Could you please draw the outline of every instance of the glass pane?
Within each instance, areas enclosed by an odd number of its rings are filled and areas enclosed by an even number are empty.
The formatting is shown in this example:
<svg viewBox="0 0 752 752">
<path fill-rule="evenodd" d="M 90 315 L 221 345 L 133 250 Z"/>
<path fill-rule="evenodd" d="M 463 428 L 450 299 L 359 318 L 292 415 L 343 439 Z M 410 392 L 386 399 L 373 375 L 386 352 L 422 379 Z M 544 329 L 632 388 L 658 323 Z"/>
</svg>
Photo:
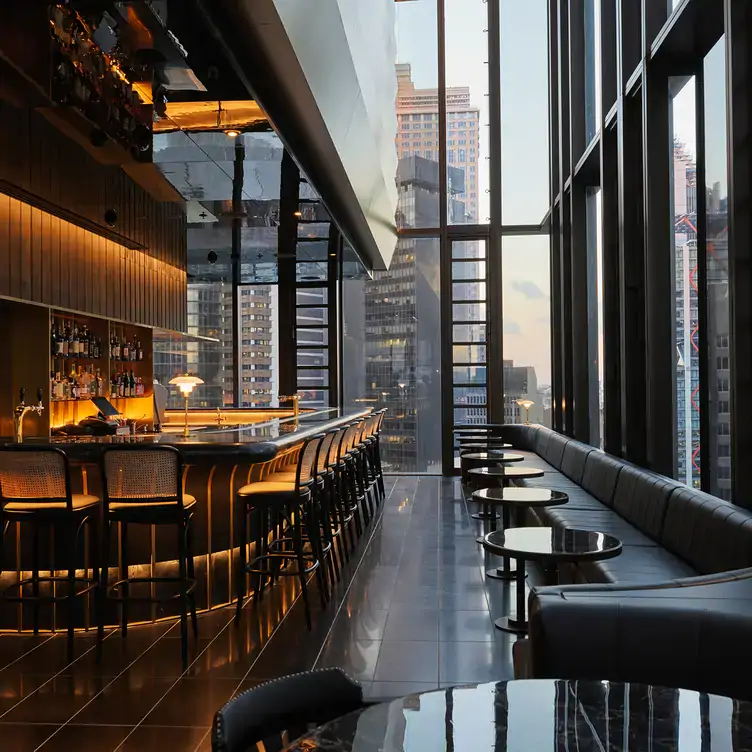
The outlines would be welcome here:
<svg viewBox="0 0 752 752">
<path fill-rule="evenodd" d="M 470 303 L 468 304 L 453 304 L 452 308 L 454 321 L 476 321 L 480 322 L 486 320 L 486 303 Z"/>
<path fill-rule="evenodd" d="M 477 384 L 486 385 L 486 365 L 481 366 L 453 366 L 453 382 L 456 384 Z"/>
<path fill-rule="evenodd" d="M 486 363 L 486 345 L 453 345 L 453 363 Z"/>
<path fill-rule="evenodd" d="M 460 342 L 486 342 L 486 323 L 481 324 L 471 324 L 453 325 L 453 341 Z"/>
<path fill-rule="evenodd" d="M 487 423 L 487 411 L 486 407 L 472 407 L 468 408 L 454 408 L 454 425 L 479 425 Z"/>
<path fill-rule="evenodd" d="M 328 349 L 297 349 L 297 366 L 309 367 L 318 366 L 324 367 L 328 366 L 329 357 L 328 356 Z"/>
<path fill-rule="evenodd" d="M 489 208 L 487 191 L 489 187 L 488 156 L 488 60 L 487 7 L 484 0 L 445 0 L 446 33 L 445 37 L 446 51 L 447 115 L 446 132 L 448 183 L 447 211 L 449 224 L 475 224 L 488 222 Z"/>
<path fill-rule="evenodd" d="M 328 328 L 303 329 L 299 328 L 296 331 L 296 342 L 298 346 L 309 346 L 328 345 Z"/>
<path fill-rule="evenodd" d="M 324 387 L 328 387 L 329 379 L 329 373 L 328 369 L 299 369 L 297 371 L 297 383 L 298 391 L 304 391 L 310 389 Z"/>
<path fill-rule="evenodd" d="M 330 403 L 330 398 L 328 389 L 304 389 L 300 387 L 297 392 L 300 396 L 299 406 L 311 409 L 317 409 L 329 407 Z"/>
<path fill-rule="evenodd" d="M 328 308 L 298 307 L 296 310 L 296 321 L 297 325 L 302 326 L 319 324 L 323 325 L 327 325 L 328 321 Z"/>
<path fill-rule="evenodd" d="M 485 240 L 468 240 L 466 241 L 456 241 L 452 242 L 452 258 L 457 260 L 468 259 L 486 259 L 486 244 Z"/>
<path fill-rule="evenodd" d="M 465 300 L 486 302 L 486 282 L 461 282 L 452 284 L 452 294 L 453 300 Z"/>
<path fill-rule="evenodd" d="M 707 301 L 708 331 L 707 335 L 709 363 L 707 388 L 709 433 L 712 438 L 708 452 L 710 493 L 731 501 L 731 417 L 730 413 L 731 383 L 729 367 L 734 355 L 731 349 L 729 300 L 728 193 L 727 161 L 725 35 L 706 57 L 704 67 L 704 101 L 707 216 Z"/>
<path fill-rule="evenodd" d="M 548 60 L 548 0 L 501 0 L 500 33 L 501 37 L 502 171 L 502 219 L 504 224 L 540 224 L 549 207 Z"/>
<path fill-rule="evenodd" d="M 310 305 L 327 304 L 328 300 L 328 291 L 326 287 L 305 287 L 296 289 L 296 305 Z"/>
<path fill-rule="evenodd" d="M 328 240 L 323 241 L 301 242 L 296 243 L 296 259 L 299 262 L 314 261 L 321 261 L 326 262 L 328 257 L 329 247 Z"/>
<path fill-rule="evenodd" d="M 328 221 L 323 222 L 299 222 L 297 228 L 297 238 L 329 238 L 330 222 Z"/>
<path fill-rule="evenodd" d="M 399 227 L 439 227 L 439 171 L 438 72 L 437 19 L 435 0 L 414 0 L 413 2 L 396 4 L 397 69 L 397 132 L 395 141 L 398 159 L 397 176 L 398 200 L 397 223 Z"/>
<path fill-rule="evenodd" d="M 487 401 L 487 391 L 485 387 L 454 387 L 453 394 L 454 405 L 485 405 Z"/>
<path fill-rule="evenodd" d="M 600 38 L 600 0 L 585 0 L 584 12 L 585 26 L 585 103 L 586 145 L 593 139 L 600 127 L 601 113 L 601 90 L 600 83 L 601 61 Z"/>
<path fill-rule="evenodd" d="M 343 280 L 344 335 L 342 345 L 344 405 L 361 407 L 365 404 L 390 408 L 383 425 L 382 461 L 387 472 L 441 472 L 441 449 L 442 427 L 441 402 L 440 293 L 439 239 L 404 239 L 399 241 L 390 271 L 375 273 L 373 280 Z"/>
<path fill-rule="evenodd" d="M 328 276 L 326 262 L 306 262 L 306 263 L 296 263 L 296 282 L 317 282 L 326 281 Z"/>
<path fill-rule="evenodd" d="M 550 245 L 548 236 L 509 236 L 502 239 L 504 388 L 505 419 L 511 422 L 525 422 L 525 411 L 520 409 L 517 400 L 531 400 L 534 404 L 529 411 L 530 422 L 551 426 L 551 351 L 550 328 Z"/>
<path fill-rule="evenodd" d="M 697 283 L 697 240 L 696 187 L 695 78 L 687 79 L 669 79 L 674 147 L 671 154 L 673 182 L 672 196 L 674 224 L 675 299 L 676 387 L 676 414 L 675 443 L 677 459 L 676 477 L 682 483 L 699 488 L 701 479 L 700 454 L 700 397 L 698 292 Z"/>
<path fill-rule="evenodd" d="M 453 280 L 477 279 L 486 279 L 486 261 L 459 262 L 455 261 L 452 264 L 452 276 Z"/>
<path fill-rule="evenodd" d="M 278 288 L 274 285 L 259 285 L 239 287 L 241 343 L 239 348 L 241 385 L 240 394 L 240 404 L 244 407 L 262 407 L 277 406 L 278 384 Z"/>
</svg>

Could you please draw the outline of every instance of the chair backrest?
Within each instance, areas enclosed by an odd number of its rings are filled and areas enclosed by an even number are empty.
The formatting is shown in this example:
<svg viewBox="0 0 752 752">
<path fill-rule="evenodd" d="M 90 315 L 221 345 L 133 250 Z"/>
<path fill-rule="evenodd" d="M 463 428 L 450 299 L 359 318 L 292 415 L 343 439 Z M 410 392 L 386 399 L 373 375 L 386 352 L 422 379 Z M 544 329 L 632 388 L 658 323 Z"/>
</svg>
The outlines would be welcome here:
<svg viewBox="0 0 752 752">
<path fill-rule="evenodd" d="M 302 484 L 308 484 L 314 477 L 316 472 L 318 453 L 320 445 L 325 436 L 324 434 L 319 434 L 304 441 L 299 452 L 296 471 L 296 488 L 299 489 Z"/>
<path fill-rule="evenodd" d="M 225 704 L 215 715 L 212 731 L 212 752 L 248 752 L 256 749 L 256 744 L 263 743 L 266 750 L 280 749 L 309 729 L 364 707 L 361 687 L 338 668 L 329 668 L 284 677 L 261 685 L 242 693 Z"/>
<path fill-rule="evenodd" d="M 377 427 L 377 433 L 380 432 L 385 416 L 386 412 L 387 412 L 388 408 L 383 408 L 378 411 L 377 410 L 377 415 L 379 415 L 379 419 Z"/>
<path fill-rule="evenodd" d="M 355 442 L 355 436 L 358 425 L 357 423 L 352 423 L 347 427 L 340 446 L 339 459 L 341 460 L 347 452 L 351 450 Z"/>
<path fill-rule="evenodd" d="M 48 504 L 52 503 L 65 504 L 68 508 L 72 508 L 69 467 L 67 456 L 62 451 L 52 448 L 40 448 L 28 446 L 9 446 L 0 449 L 0 501 L 2 505 L 11 501 L 21 500 L 25 503 Z"/>
<path fill-rule="evenodd" d="M 160 445 L 127 445 L 115 447 L 106 447 L 102 454 L 102 472 L 105 501 L 121 503 L 174 502 L 180 506 L 183 506 L 182 478 L 183 472 L 181 456 L 175 447 Z"/>
</svg>

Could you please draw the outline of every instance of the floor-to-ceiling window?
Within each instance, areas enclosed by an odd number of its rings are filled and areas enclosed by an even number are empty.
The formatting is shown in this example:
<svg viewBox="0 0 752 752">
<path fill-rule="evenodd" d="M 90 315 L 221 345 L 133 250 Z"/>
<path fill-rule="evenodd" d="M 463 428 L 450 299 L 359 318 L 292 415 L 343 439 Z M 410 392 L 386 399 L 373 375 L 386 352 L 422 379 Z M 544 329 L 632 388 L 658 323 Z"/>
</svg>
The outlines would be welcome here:
<svg viewBox="0 0 752 752">
<path fill-rule="evenodd" d="M 708 462 L 708 484 L 710 492 L 726 499 L 731 499 L 732 466 L 731 457 L 731 402 L 732 398 L 730 368 L 733 355 L 730 333 L 729 257 L 726 94 L 725 35 L 718 42 L 706 57 L 704 63 L 704 96 L 703 109 L 705 144 L 705 221 L 707 348 L 707 411 L 709 444 L 706 455 Z"/>
<path fill-rule="evenodd" d="M 695 78 L 670 78 L 669 88 L 673 149 L 671 154 L 673 239 L 675 299 L 675 416 L 676 476 L 679 481 L 699 488 L 701 475 L 700 416 L 700 338 L 697 227 L 696 123 Z"/>
</svg>

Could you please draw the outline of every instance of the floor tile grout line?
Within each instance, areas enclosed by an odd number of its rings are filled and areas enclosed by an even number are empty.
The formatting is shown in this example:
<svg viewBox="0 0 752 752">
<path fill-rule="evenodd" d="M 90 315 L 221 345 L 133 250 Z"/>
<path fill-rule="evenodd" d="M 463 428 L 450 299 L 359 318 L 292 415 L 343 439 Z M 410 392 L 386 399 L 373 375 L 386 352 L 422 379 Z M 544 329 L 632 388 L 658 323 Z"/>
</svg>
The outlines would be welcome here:
<svg viewBox="0 0 752 752">
<path fill-rule="evenodd" d="M 399 479 L 395 479 L 389 491 L 380 505 L 380 511 L 378 519 L 374 520 L 370 536 L 364 546 L 362 554 L 348 583 L 340 603 L 328 630 L 322 641 L 321 647 L 313 663 L 311 670 L 315 670 L 320 660 L 328 640 L 334 628 L 334 626 L 346 602 L 347 597 L 362 565 L 366 554 L 380 525 L 383 525 L 384 513 L 387 504 L 391 499 Z"/>
<path fill-rule="evenodd" d="M 203 745 L 204 742 L 211 733 L 212 732 L 212 728 L 210 727 L 207 731 L 194 749 L 194 752 L 199 752 L 199 751 Z"/>
<path fill-rule="evenodd" d="M 424 476 L 410 476 L 415 478 L 415 484 L 413 488 L 413 508 L 410 515 L 411 517 L 415 508 L 420 482 Z M 375 678 L 378 671 L 379 665 L 382 655 L 383 638 L 382 638 L 373 672 L 372 682 L 377 680 Z M 407 541 L 407 534 L 403 538 L 397 566 L 398 573 L 401 565 L 404 554 Z M 385 624 L 385 631 L 389 621 L 389 612 L 392 604 L 390 598 L 390 608 L 387 608 L 387 620 Z"/>
<path fill-rule="evenodd" d="M 74 718 L 99 697 L 103 694 L 103 692 L 115 682 L 131 667 L 141 658 L 152 649 L 162 640 L 176 627 L 178 622 L 176 622 L 168 627 L 165 631 L 119 673 L 115 676 L 98 692 L 68 719 L 62 724 L 46 739 L 35 750 L 35 752 L 45 745 L 49 741 L 63 728 L 69 725 Z M 105 639 L 119 633 L 119 629 L 112 629 Z M 81 657 L 91 651 L 96 649 L 96 645 L 85 652 Z"/>
<path fill-rule="evenodd" d="M 53 633 L 46 639 L 42 642 L 4 666 L 0 670 L 0 675 L 2 675 L 2 672 L 14 665 L 20 661 L 27 656 L 30 655 L 37 650 L 48 643 L 57 636 L 57 633 Z M 9 636 L 15 639 L 15 635 L 9 634 Z"/>
<path fill-rule="evenodd" d="M 66 670 L 73 666 L 92 651 L 96 649 L 96 644 L 76 658 L 71 663 L 67 663 L 62 669 L 51 676 L 38 687 L 37 687 L 28 695 L 20 700 L 9 709 L 0 714 L 0 723 L 2 723 L 2 719 L 20 705 L 36 695 L 41 689 L 58 677 L 66 673 Z M 46 644 L 56 637 L 63 637 L 62 633 L 58 634 L 53 634 L 51 638 L 42 644 Z M 107 639 L 114 633 L 111 630 L 103 639 Z"/>
<path fill-rule="evenodd" d="M 227 625 L 217 633 L 213 639 L 188 667 L 183 673 L 170 687 L 154 705 L 131 730 L 115 749 L 114 752 L 121 748 L 137 729 L 143 725 L 143 721 L 147 718 L 172 690 L 211 645 L 220 635 L 234 623 L 234 615 L 231 615 Z M 233 697 L 246 680 L 248 675 L 256 664 L 271 642 L 278 631 L 294 608 L 301 596 L 299 592 L 288 609 L 280 620 L 279 624 L 277 625 L 243 677 L 238 683 L 230 696 Z M 251 599 L 248 599 L 247 604 L 251 603 Z M 312 573 L 311 580 L 315 577 Z"/>
</svg>

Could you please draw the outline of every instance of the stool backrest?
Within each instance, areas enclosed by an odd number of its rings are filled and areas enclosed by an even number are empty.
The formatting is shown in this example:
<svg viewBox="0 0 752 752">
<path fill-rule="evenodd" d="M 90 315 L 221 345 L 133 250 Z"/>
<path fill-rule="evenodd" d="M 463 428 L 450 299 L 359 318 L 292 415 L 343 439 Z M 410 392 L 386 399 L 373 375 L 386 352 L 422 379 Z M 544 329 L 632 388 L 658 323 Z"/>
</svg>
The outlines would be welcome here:
<svg viewBox="0 0 752 752">
<path fill-rule="evenodd" d="M 258 743 L 264 743 L 264 749 L 277 750 L 281 749 L 312 727 L 331 721 L 343 715 L 363 708 L 362 688 L 338 668 L 329 668 L 285 677 L 260 685 L 237 696 L 224 705 L 215 715 L 212 731 L 212 752 L 247 752 L 257 749 Z"/>
<path fill-rule="evenodd" d="M 318 452 L 321 442 L 325 437 L 324 433 L 305 440 L 302 445 L 298 457 L 298 462 L 296 472 L 296 488 L 299 488 L 301 484 L 306 484 L 313 480 L 316 470 L 317 464 Z"/>
<path fill-rule="evenodd" d="M 154 445 L 152 446 L 137 446 L 107 447 L 102 454 L 102 473 L 104 488 L 104 495 L 107 502 L 130 503 L 144 503 L 153 501 L 174 502 L 181 507 L 183 503 L 182 482 L 183 470 L 181 456 L 175 447 Z"/>
<path fill-rule="evenodd" d="M 382 408 L 376 413 L 379 417 L 377 428 L 377 435 L 380 431 L 388 408 Z"/>
<path fill-rule="evenodd" d="M 322 474 L 327 471 L 329 454 L 333 441 L 337 433 L 336 429 L 327 432 L 322 439 L 317 451 L 316 464 L 317 474 Z"/>
<path fill-rule="evenodd" d="M 70 510 L 72 507 L 68 457 L 58 449 L 27 446 L 8 446 L 0 449 L 0 503 L 19 501 L 30 504 L 65 504 Z"/>
<path fill-rule="evenodd" d="M 339 460 L 340 457 L 341 445 L 348 429 L 347 425 L 335 430 L 336 434 L 332 442 L 330 449 L 328 462 L 330 466 L 335 466 Z"/>
<path fill-rule="evenodd" d="M 340 449 L 340 458 L 341 458 L 352 449 L 355 443 L 356 432 L 358 428 L 358 423 L 352 423 L 347 428 Z"/>
</svg>

